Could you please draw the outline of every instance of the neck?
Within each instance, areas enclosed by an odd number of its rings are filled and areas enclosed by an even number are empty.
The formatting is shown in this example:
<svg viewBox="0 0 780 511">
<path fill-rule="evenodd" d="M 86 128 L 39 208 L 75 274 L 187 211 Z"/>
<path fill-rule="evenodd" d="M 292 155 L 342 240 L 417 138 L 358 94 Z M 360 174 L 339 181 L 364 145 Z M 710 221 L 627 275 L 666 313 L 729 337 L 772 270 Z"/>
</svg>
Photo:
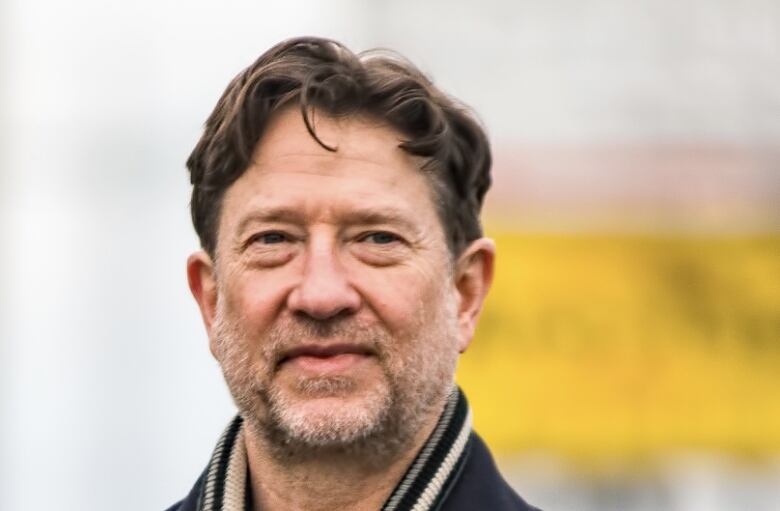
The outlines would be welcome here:
<svg viewBox="0 0 780 511">
<path fill-rule="evenodd" d="M 366 456 L 354 451 L 344 450 L 323 451 L 314 456 L 292 461 L 278 458 L 276 451 L 261 434 L 251 433 L 251 428 L 247 428 L 244 438 L 247 452 L 253 509 L 266 511 L 321 510 L 359 511 L 380 509 L 420 450 L 435 427 L 444 403 L 434 409 L 438 412 L 427 419 L 414 437 L 395 452 L 385 452 L 382 460 L 375 458 L 376 453 Z"/>
</svg>

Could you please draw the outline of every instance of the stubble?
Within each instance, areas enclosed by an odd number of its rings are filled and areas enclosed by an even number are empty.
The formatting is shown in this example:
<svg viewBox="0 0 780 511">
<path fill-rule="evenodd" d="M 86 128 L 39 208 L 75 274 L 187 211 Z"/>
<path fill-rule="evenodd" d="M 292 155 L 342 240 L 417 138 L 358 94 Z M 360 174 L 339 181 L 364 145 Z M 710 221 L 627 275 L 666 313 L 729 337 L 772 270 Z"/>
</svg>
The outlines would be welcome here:
<svg viewBox="0 0 780 511">
<path fill-rule="evenodd" d="M 453 305 L 445 304 L 433 324 L 421 324 L 412 337 L 394 338 L 380 325 L 367 323 L 352 317 L 339 317 L 321 321 L 300 315 L 276 324 L 265 335 L 252 337 L 245 332 L 219 299 L 214 327 L 217 356 L 233 398 L 252 433 L 266 445 L 274 459 L 288 463 L 303 462 L 328 454 L 370 459 L 382 463 L 409 448 L 418 432 L 433 415 L 437 414 L 453 384 L 453 376 L 458 354 L 453 347 L 456 328 Z M 280 384 L 277 373 L 283 352 L 299 345 L 303 340 L 327 342 L 333 338 L 370 347 L 382 374 L 366 388 L 347 374 L 312 377 L 298 376 L 292 383 Z M 307 406 L 307 400 L 344 397 L 346 405 L 312 409 Z"/>
</svg>

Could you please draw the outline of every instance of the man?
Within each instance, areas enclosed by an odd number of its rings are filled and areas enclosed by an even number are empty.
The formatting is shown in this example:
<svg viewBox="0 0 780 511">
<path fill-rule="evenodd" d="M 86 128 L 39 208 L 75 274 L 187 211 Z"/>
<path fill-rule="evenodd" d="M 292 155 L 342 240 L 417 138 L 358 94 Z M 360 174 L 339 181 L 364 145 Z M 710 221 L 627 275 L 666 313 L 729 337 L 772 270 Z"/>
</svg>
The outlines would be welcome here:
<svg viewBox="0 0 780 511">
<path fill-rule="evenodd" d="M 189 285 L 201 311 L 213 354 L 219 362 L 240 413 L 223 434 L 208 465 L 191 492 L 174 510 L 513 510 L 530 509 L 501 478 L 484 444 L 472 431 L 467 401 L 453 383 L 458 356 L 468 347 L 493 274 L 494 244 L 482 236 L 478 213 L 490 181 L 490 151 L 484 132 L 465 109 L 439 91 L 408 62 L 382 53 L 357 56 L 336 42 L 311 37 L 282 42 L 233 79 L 206 123 L 204 134 L 187 162 L 193 184 L 192 217 L 203 248 L 188 259 Z"/>
</svg>

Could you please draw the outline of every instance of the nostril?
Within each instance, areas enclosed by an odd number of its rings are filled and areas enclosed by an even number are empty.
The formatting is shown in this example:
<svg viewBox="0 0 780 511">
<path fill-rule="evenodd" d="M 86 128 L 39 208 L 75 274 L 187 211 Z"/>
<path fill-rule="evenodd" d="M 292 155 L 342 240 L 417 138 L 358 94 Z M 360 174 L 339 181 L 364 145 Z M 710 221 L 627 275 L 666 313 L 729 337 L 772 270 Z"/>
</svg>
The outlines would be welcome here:
<svg viewBox="0 0 780 511">
<path fill-rule="evenodd" d="M 298 317 L 305 320 L 323 323 L 341 319 L 344 317 L 350 316 L 356 312 L 357 308 L 355 307 L 341 305 L 336 307 L 331 306 L 329 307 L 322 306 L 318 307 L 305 307 L 294 309 L 294 314 Z"/>
<path fill-rule="evenodd" d="M 316 337 L 323 337 L 321 338 L 331 337 L 337 334 L 340 327 L 346 320 L 354 315 L 354 311 L 343 309 L 335 314 L 328 317 L 315 317 L 303 311 L 297 311 L 294 313 L 297 324 L 304 328 L 309 336 Z"/>
<path fill-rule="evenodd" d="M 318 320 L 331 318 L 343 314 L 351 314 L 359 309 L 361 301 L 360 294 L 345 281 L 337 282 L 331 280 L 327 286 L 308 281 L 303 282 L 291 292 L 288 298 L 288 306 L 295 314 L 302 314 Z"/>
</svg>

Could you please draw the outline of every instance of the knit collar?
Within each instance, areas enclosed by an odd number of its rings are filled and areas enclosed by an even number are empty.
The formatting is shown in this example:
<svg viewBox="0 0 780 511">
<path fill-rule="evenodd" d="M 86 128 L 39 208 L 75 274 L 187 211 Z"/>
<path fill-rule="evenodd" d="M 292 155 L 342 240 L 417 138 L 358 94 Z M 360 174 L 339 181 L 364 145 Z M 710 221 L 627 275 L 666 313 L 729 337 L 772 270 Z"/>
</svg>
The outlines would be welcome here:
<svg viewBox="0 0 780 511">
<path fill-rule="evenodd" d="M 471 429 L 471 415 L 465 396 L 456 386 L 449 395 L 443 412 L 434 430 L 404 475 L 382 507 L 380 511 L 432 511 L 438 509 L 459 475 L 467 454 Z M 236 416 L 221 435 L 205 472 L 205 479 L 198 498 L 197 511 L 245 511 L 249 508 L 247 486 L 247 455 L 243 437 L 245 428 L 241 416 Z"/>
</svg>

